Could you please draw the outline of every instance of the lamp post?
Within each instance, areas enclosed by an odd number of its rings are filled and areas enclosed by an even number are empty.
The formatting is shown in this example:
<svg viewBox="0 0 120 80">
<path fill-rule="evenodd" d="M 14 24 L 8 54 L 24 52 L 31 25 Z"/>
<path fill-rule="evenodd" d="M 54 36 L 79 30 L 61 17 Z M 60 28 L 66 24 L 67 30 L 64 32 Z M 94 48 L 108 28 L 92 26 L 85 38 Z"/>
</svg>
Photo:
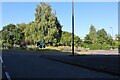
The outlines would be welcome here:
<svg viewBox="0 0 120 80">
<path fill-rule="evenodd" d="M 13 38 L 12 31 L 10 31 L 10 39 L 12 40 L 11 44 L 13 49 L 14 42 L 13 42 Z"/>
<path fill-rule="evenodd" d="M 72 54 L 74 57 L 74 0 L 72 0 Z"/>
<path fill-rule="evenodd" d="M 113 40 L 113 29 L 114 28 L 110 27 L 111 31 L 111 36 Z M 112 39 L 111 50 L 112 50 L 113 45 L 113 41 Z"/>
</svg>

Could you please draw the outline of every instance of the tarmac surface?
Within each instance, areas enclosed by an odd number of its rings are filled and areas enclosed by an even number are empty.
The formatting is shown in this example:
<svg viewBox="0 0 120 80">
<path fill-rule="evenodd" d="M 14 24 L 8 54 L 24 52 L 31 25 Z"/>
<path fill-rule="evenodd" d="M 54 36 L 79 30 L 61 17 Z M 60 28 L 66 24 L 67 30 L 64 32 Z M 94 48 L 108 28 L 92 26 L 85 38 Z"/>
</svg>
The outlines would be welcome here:
<svg viewBox="0 0 120 80">
<path fill-rule="evenodd" d="M 2 52 L 3 66 L 2 64 L 3 70 L 3 79 L 6 79 L 6 74 L 4 73 L 7 72 L 9 76 L 7 76 L 8 77 L 12 78 L 10 79 L 19 78 L 52 78 L 120 78 L 117 76 L 106 73 L 93 70 L 74 65 L 72 65 L 62 62 L 48 59 L 48 57 L 54 59 L 52 58 L 57 59 L 72 62 L 81 64 L 84 63 L 88 64 L 89 66 L 92 65 L 94 65 L 89 62 L 91 61 L 95 61 L 94 64 L 96 66 L 98 66 L 102 64 L 100 63 L 96 64 L 96 62 L 101 62 L 99 61 L 99 57 L 98 55 L 96 56 L 90 58 L 90 56 L 86 56 L 86 58 L 83 56 L 75 56 L 61 55 L 48 55 L 43 53 L 41 54 L 36 53 L 32 52 L 16 51 L 4 51 Z M 111 64 L 108 64 L 109 66 L 113 67 L 117 67 L 118 66 L 117 62 L 116 62 L 118 58 L 114 57 L 111 61 Z M 109 62 L 109 58 L 108 57 L 108 62 L 106 58 L 105 61 L 106 62 L 104 65 L 108 65 L 106 63 L 108 63 Z M 110 65 L 114 63 L 115 65 Z M 116 70 L 117 68 L 113 69 Z M 94 57 L 95 57 L 97 58 L 95 59 Z M 105 57 L 104 55 L 103 58 Z"/>
<path fill-rule="evenodd" d="M 119 62 L 120 60 L 120 56 L 114 55 L 79 55 L 71 56 L 65 55 L 67 56 L 63 55 L 65 56 L 59 55 L 43 55 L 42 57 L 52 60 L 62 62 L 64 63 L 73 65 L 85 68 L 91 69 L 97 71 L 108 73 L 114 75 L 120 76 L 120 70 L 119 66 L 120 66 Z"/>
</svg>

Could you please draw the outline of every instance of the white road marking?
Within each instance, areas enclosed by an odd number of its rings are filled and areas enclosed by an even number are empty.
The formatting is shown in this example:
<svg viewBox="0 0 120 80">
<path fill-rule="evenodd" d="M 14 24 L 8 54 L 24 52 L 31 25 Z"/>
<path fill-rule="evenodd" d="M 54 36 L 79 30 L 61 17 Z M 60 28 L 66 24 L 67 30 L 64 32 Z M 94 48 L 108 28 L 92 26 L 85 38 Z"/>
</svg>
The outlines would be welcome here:
<svg viewBox="0 0 120 80">
<path fill-rule="evenodd" d="M 0 59 L 3 64 L 3 62 L 2 57 L 0 55 Z"/>
<path fill-rule="evenodd" d="M 5 71 L 5 74 L 8 80 L 11 80 L 10 76 L 7 71 L 6 73 Z"/>
<path fill-rule="evenodd" d="M 8 80 L 11 80 L 10 76 L 7 71 L 6 73 L 5 71 L 5 74 Z M 3 62 L 2 57 L 0 55 L 0 59 L 3 64 Z M 4 69 L 6 66 L 3 66 Z"/>
</svg>

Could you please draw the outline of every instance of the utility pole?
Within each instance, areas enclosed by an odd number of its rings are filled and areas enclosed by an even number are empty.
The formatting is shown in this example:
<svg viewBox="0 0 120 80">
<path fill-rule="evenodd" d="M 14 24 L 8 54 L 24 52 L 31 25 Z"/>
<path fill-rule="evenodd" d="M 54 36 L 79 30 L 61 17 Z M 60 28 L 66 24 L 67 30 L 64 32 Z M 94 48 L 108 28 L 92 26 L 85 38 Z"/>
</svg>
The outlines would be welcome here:
<svg viewBox="0 0 120 80">
<path fill-rule="evenodd" d="M 12 40 L 11 45 L 12 49 L 14 44 L 13 38 L 12 29 L 10 32 L 10 40 Z"/>
<path fill-rule="evenodd" d="M 113 29 L 114 28 L 110 27 L 111 31 L 111 36 L 113 40 Z M 112 39 L 111 50 L 113 49 L 113 41 Z"/>
<path fill-rule="evenodd" d="M 72 54 L 74 57 L 74 0 L 72 0 Z"/>
</svg>

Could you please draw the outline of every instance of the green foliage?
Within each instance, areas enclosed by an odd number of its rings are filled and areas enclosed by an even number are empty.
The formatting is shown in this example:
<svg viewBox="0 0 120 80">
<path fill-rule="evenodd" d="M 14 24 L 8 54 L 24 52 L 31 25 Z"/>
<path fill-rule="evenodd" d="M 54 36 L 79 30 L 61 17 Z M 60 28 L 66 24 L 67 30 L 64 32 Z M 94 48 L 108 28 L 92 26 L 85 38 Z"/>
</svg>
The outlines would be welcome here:
<svg viewBox="0 0 120 80">
<path fill-rule="evenodd" d="M 120 41 L 120 34 L 117 34 L 115 38 L 115 40 Z"/>
<path fill-rule="evenodd" d="M 85 38 L 84 39 L 84 43 L 87 44 L 92 44 L 92 40 L 91 40 L 89 35 L 87 34 Z"/>
<path fill-rule="evenodd" d="M 2 35 L 1 39 L 3 44 L 4 45 L 8 47 L 14 46 L 12 45 L 15 44 L 19 45 L 22 40 L 24 37 L 21 32 L 22 32 L 19 28 L 15 27 L 17 26 L 13 24 L 8 24 L 6 27 L 5 25 L 1 31 Z"/>
<path fill-rule="evenodd" d="M 118 48 L 118 47 L 120 44 L 120 34 L 117 34 L 114 41 L 114 47 L 117 48 Z"/>
<path fill-rule="evenodd" d="M 91 24 L 89 35 L 89 37 L 92 43 L 96 43 L 97 39 L 97 35 L 95 27 L 92 25 Z"/>
<path fill-rule="evenodd" d="M 2 27 L 4 28 L 0 31 L 0 35 L 1 43 L 3 43 L 8 46 L 12 46 L 14 40 L 14 44 L 19 45 L 24 41 L 30 43 L 29 45 L 34 45 L 34 46 L 41 40 L 46 44 L 53 46 L 60 45 L 71 46 L 72 44 L 72 33 L 64 31 L 62 31 L 62 26 L 58 20 L 58 19 L 55 12 L 54 12 L 49 4 L 43 2 L 36 6 L 35 11 L 35 21 L 30 22 L 27 24 L 25 23 L 17 24 L 17 26 L 13 24 L 7 24 L 9 25 Z M 116 35 L 116 39 L 114 41 L 112 37 L 104 30 L 106 29 L 101 29 L 97 31 L 96 32 L 96 28 L 92 25 L 91 24 L 89 31 L 89 32 L 85 37 L 83 42 L 80 38 L 80 37 L 75 35 L 74 37 L 74 41 L 75 47 L 81 47 L 93 49 L 110 49 L 111 47 L 116 48 L 118 48 L 118 45 L 120 45 L 119 40 L 120 42 L 120 34 Z"/>
<path fill-rule="evenodd" d="M 60 39 L 60 44 L 67 46 L 71 46 L 72 44 L 72 33 L 64 31 L 62 33 L 61 41 Z M 74 38 L 74 43 L 76 47 L 81 45 L 82 47 L 81 43 L 83 41 L 79 38 L 80 37 L 75 35 Z"/>
<path fill-rule="evenodd" d="M 85 46 L 84 47 L 92 49 L 110 49 L 112 45 L 112 47 L 114 47 L 114 43 L 115 44 L 111 36 L 107 34 L 108 33 L 104 30 L 106 29 L 101 29 L 97 31 L 96 30 L 94 26 L 92 26 L 91 25 L 89 34 L 87 34 L 84 40 Z"/>
<path fill-rule="evenodd" d="M 37 5 L 36 9 L 34 10 L 36 10 L 35 17 L 35 21 L 28 24 L 24 31 L 25 33 L 25 40 L 31 42 L 33 42 L 35 45 L 38 41 L 43 40 L 45 40 L 46 45 L 47 44 L 51 43 L 52 45 L 54 44 L 55 46 L 58 42 L 59 43 L 61 37 L 62 31 L 62 27 L 59 22 L 56 16 L 56 15 L 52 10 L 50 5 L 45 3 L 40 3 L 40 5 Z"/>
<path fill-rule="evenodd" d="M 27 24 L 23 23 L 19 24 L 17 24 L 18 28 L 23 32 L 24 32 L 24 30 L 27 26 Z"/>
<path fill-rule="evenodd" d="M 107 42 L 107 37 L 108 39 L 107 32 L 103 29 L 97 31 L 97 35 L 98 43 L 103 44 Z"/>
<path fill-rule="evenodd" d="M 67 46 L 71 46 L 72 40 L 72 34 L 68 32 L 63 31 L 62 34 L 61 41 L 60 39 L 60 44 Z"/>
<path fill-rule="evenodd" d="M 1 29 L 2 37 L 3 38 L 1 38 L 3 42 L 4 43 L 8 43 L 8 45 L 12 46 L 13 44 L 13 38 L 14 34 L 13 36 L 14 29 L 17 27 L 13 24 L 8 24 L 7 26 L 3 27 L 2 31 Z"/>
<path fill-rule="evenodd" d="M 74 39 L 74 43 L 75 47 L 81 46 L 82 47 L 83 46 L 82 41 L 79 36 L 76 36 L 75 34 Z"/>
<path fill-rule="evenodd" d="M 21 32 L 22 32 L 20 29 L 16 28 L 13 30 L 13 34 L 12 32 L 13 36 L 14 44 L 20 45 L 20 43 L 23 39 L 24 37 Z"/>
<path fill-rule="evenodd" d="M 115 49 L 118 48 L 118 47 L 120 44 L 119 42 L 115 40 L 114 43 L 114 47 Z"/>
<path fill-rule="evenodd" d="M 89 48 L 93 50 L 97 50 L 102 49 L 103 50 L 110 49 L 110 46 L 109 45 L 105 43 L 101 45 L 100 43 L 95 43 L 97 44 L 93 44 L 89 45 Z"/>
</svg>

